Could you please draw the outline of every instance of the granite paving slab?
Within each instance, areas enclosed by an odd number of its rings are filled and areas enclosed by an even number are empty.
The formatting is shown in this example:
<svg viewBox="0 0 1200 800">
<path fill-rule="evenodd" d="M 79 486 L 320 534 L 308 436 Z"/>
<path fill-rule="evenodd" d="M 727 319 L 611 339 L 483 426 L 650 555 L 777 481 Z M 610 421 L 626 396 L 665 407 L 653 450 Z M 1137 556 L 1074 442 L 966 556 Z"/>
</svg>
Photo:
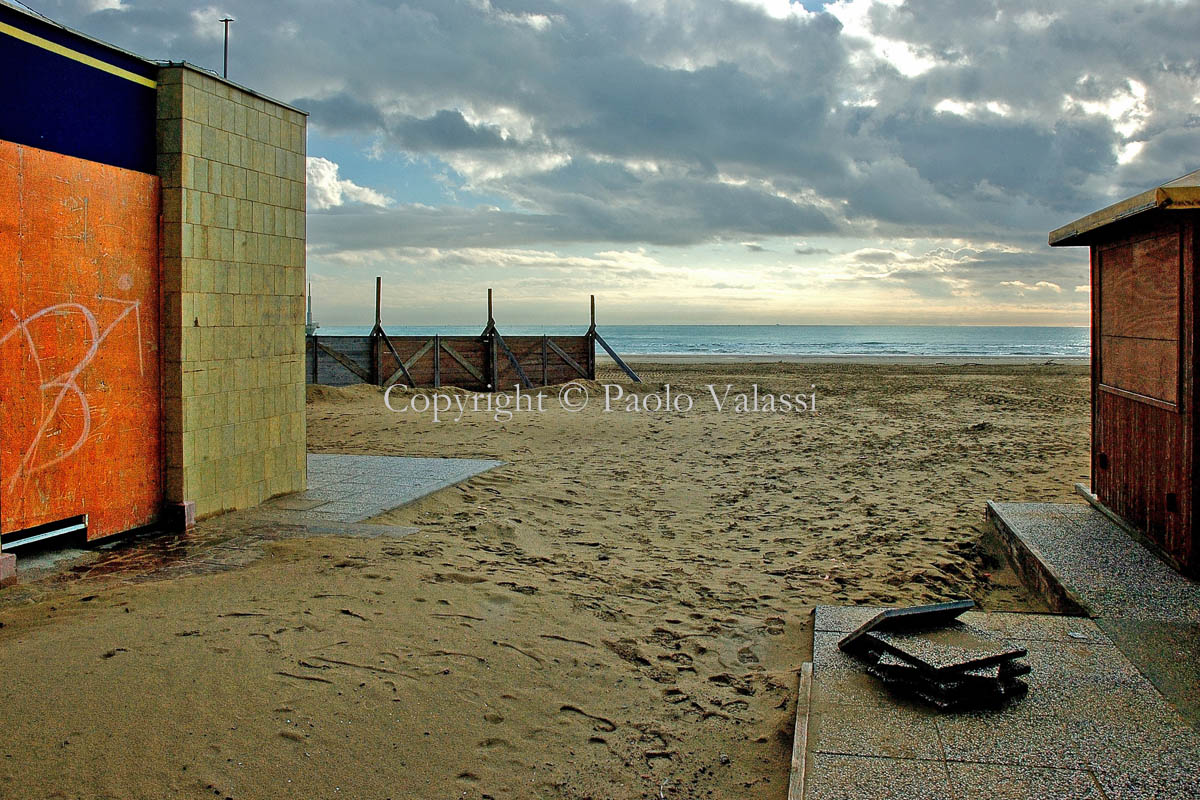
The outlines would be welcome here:
<svg viewBox="0 0 1200 800">
<path fill-rule="evenodd" d="M 934 760 L 886 758 L 818 752 L 811 755 L 810 776 L 838 776 L 836 780 L 807 780 L 805 786 L 805 800 L 863 800 L 868 797 L 883 800 L 945 800 L 954 796 L 949 773 L 944 763 Z"/>
<path fill-rule="evenodd" d="M 1068 797 L 1077 800 L 1106 800 L 1095 777 L 1085 770 L 1052 768 L 1016 767 L 1001 765 L 951 762 L 949 766 L 950 781 L 955 797 L 964 798 L 978 797 L 993 800 L 1063 800 Z"/>
<path fill-rule="evenodd" d="M 1039 589 L 1062 610 L 1070 611 L 1070 605 L 1095 618 L 1107 641 L 1115 643 L 1124 654 L 1191 723 L 1200 729 L 1200 584 L 1178 573 L 1135 537 L 1091 504 L 988 503 L 988 514 L 1007 541 L 1014 563 L 1027 583 Z"/>
<path fill-rule="evenodd" d="M 268 500 L 257 511 L 267 514 L 281 510 L 291 512 L 296 519 L 326 522 L 361 522 L 502 465 L 502 461 L 481 459 L 427 458 L 309 453 L 308 458 L 308 490 Z"/>
<path fill-rule="evenodd" d="M 962 600 L 945 603 L 886 609 L 852 632 L 841 643 L 842 649 L 850 651 L 856 639 L 874 631 L 899 631 L 917 629 L 931 629 L 947 625 L 967 611 L 974 607 L 974 602 L 970 600 Z"/>
<path fill-rule="evenodd" d="M 1181 621 L 1200 624 L 1200 584 L 1179 574 L 1117 524 L 1089 504 L 1006 503 L 988 502 L 988 512 L 1002 532 L 1030 551 L 1068 591 L 1080 599 L 1090 616 Z"/>
<path fill-rule="evenodd" d="M 1038 800 L 1042 798 L 1167 799 L 1200 797 L 1200 734 L 1159 693 L 1094 621 L 1049 615 L 967 612 L 961 619 L 1004 642 L 1027 650 L 1029 694 L 1000 709 L 959 713 L 940 711 L 893 695 L 865 672 L 863 666 L 836 646 L 839 640 L 874 615 L 880 609 L 821 607 L 815 610 L 810 702 L 796 712 L 804 717 L 806 737 L 802 788 L 788 799 L 921 797 Z"/>
<path fill-rule="evenodd" d="M 941 628 L 919 632 L 897 631 L 872 631 L 863 637 L 890 653 L 924 670 L 944 674 L 974 668 L 980 668 L 1007 662 L 1025 655 L 1026 649 L 986 635 L 981 629 L 959 622 Z"/>
<path fill-rule="evenodd" d="M 1183 622 L 1136 619 L 1101 618 L 1096 621 L 1107 635 L 1151 680 L 1159 690 L 1173 702 L 1180 711 L 1195 724 L 1200 725 L 1200 666 L 1200 625 Z"/>
</svg>

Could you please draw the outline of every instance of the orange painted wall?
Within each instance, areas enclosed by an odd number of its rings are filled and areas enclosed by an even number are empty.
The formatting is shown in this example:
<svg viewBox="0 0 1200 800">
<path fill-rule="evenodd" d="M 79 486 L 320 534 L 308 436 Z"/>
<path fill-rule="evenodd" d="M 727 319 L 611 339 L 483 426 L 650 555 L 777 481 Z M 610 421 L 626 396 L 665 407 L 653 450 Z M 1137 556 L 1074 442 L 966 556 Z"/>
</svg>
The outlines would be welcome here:
<svg viewBox="0 0 1200 800">
<path fill-rule="evenodd" d="M 0 141 L 0 532 L 9 532 L 86 513 L 89 517 L 89 539 L 116 533 L 153 521 L 163 498 L 160 455 L 158 177 Z"/>
</svg>

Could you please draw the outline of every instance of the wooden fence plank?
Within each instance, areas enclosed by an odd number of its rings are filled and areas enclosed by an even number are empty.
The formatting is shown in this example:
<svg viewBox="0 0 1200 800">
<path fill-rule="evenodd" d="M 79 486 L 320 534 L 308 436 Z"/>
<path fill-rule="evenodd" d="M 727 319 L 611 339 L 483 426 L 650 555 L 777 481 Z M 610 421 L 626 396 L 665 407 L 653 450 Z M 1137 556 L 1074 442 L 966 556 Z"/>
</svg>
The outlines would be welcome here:
<svg viewBox="0 0 1200 800">
<path fill-rule="evenodd" d="M 373 336 L 308 336 L 306 346 L 314 350 L 308 368 L 316 373 L 309 378 L 316 384 L 348 385 L 360 382 L 372 383 L 374 377 L 384 389 L 403 381 L 413 387 L 451 385 L 482 391 L 494 391 L 517 384 L 524 388 L 534 388 L 595 375 L 590 367 L 595 346 L 589 335 L 552 337 L 545 335 L 504 337 L 490 329 L 479 336 L 389 336 L 381 329 Z M 447 354 L 445 358 L 426 358 L 434 349 Z"/>
<path fill-rule="evenodd" d="M 410 358 L 405 362 L 405 366 L 410 369 L 430 350 L 434 347 L 435 341 L 432 337 Z"/>
<path fill-rule="evenodd" d="M 367 383 L 371 383 L 369 371 L 346 356 L 332 349 L 323 343 L 317 343 L 317 346 L 332 357 L 347 369 Z"/>
<path fill-rule="evenodd" d="M 566 363 L 585 378 L 589 377 L 587 370 L 580 365 L 564 351 L 552 340 L 547 340 L 548 346 Z"/>
<path fill-rule="evenodd" d="M 522 368 L 519 361 L 513 353 L 505 343 L 503 338 L 498 331 L 493 328 L 492 335 L 496 341 L 503 350 L 520 378 L 527 388 L 533 389 L 533 385 Z"/>
<path fill-rule="evenodd" d="M 389 387 L 395 383 L 398 376 L 402 374 L 410 387 L 415 388 L 416 385 L 403 360 L 396 350 L 389 337 L 385 334 L 383 339 L 389 351 L 398 364 L 398 368 L 388 380 L 384 382 L 384 388 Z"/>
<path fill-rule="evenodd" d="M 473 365 L 467 361 L 464 357 L 448 344 L 441 343 L 441 349 L 444 351 L 470 374 L 482 383 L 484 380 L 482 372 Z"/>
<path fill-rule="evenodd" d="M 440 335 L 435 334 L 434 339 L 434 347 L 433 345 L 434 354 L 433 371 L 434 369 L 433 385 L 435 389 L 441 388 L 441 358 L 442 346 L 440 340 Z"/>
</svg>

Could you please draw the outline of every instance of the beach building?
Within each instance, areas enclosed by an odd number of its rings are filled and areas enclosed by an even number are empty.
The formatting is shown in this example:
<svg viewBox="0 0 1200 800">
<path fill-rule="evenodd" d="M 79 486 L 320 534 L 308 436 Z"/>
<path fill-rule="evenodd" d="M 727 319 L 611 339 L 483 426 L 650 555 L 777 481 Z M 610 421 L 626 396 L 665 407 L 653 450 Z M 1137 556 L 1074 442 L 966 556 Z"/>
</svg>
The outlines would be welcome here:
<svg viewBox="0 0 1200 800">
<path fill-rule="evenodd" d="M 1049 236 L 1051 246 L 1085 245 L 1091 247 L 1092 326 L 1092 420 L 1091 489 L 1095 501 L 1149 539 L 1176 567 L 1192 574 L 1200 573 L 1200 548 L 1197 543 L 1197 489 L 1194 477 L 1200 452 L 1196 413 L 1200 390 L 1196 382 L 1200 329 L 1197 248 L 1200 225 L 1200 170 L 1100 210 L 1053 231 Z"/>
<path fill-rule="evenodd" d="M 0 3 L 0 63 L 6 73 L 0 128 L 0 542 L 4 550 L 40 537 L 70 534 L 93 540 L 173 517 L 182 520 L 255 505 L 273 495 L 305 489 L 304 340 L 306 114 L 191 64 L 148 60 Z"/>
</svg>

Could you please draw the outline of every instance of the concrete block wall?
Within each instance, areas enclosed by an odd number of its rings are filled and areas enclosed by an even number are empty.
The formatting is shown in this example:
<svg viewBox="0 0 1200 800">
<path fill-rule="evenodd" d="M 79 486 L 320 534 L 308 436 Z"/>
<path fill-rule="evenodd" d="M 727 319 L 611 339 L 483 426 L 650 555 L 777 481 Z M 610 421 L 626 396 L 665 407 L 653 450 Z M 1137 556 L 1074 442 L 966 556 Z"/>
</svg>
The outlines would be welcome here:
<svg viewBox="0 0 1200 800">
<path fill-rule="evenodd" d="M 306 488 L 304 337 L 305 232 L 305 114 L 186 65 L 163 66 L 158 77 L 158 169 L 162 181 L 163 429 L 166 503 L 194 502 L 197 517 L 258 504 L 271 496 Z"/>
</svg>

